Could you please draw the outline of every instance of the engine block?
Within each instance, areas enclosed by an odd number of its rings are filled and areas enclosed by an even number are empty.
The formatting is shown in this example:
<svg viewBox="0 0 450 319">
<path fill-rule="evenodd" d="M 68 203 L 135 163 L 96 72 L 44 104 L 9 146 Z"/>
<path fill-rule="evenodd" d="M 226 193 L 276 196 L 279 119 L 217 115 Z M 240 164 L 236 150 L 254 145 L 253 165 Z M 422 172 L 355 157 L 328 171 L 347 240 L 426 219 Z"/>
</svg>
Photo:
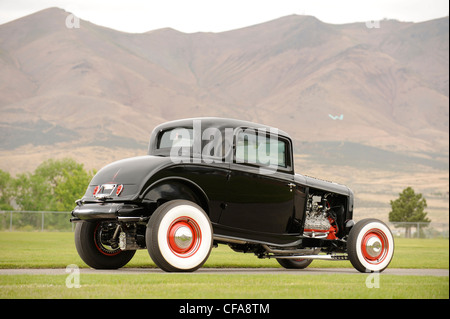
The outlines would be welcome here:
<svg viewBox="0 0 450 319">
<path fill-rule="evenodd" d="M 316 238 L 323 238 L 328 236 L 331 225 L 330 221 L 328 217 L 328 211 L 327 202 L 325 198 L 321 196 L 309 195 L 307 204 L 306 217 L 304 228 L 304 236 Z"/>
</svg>

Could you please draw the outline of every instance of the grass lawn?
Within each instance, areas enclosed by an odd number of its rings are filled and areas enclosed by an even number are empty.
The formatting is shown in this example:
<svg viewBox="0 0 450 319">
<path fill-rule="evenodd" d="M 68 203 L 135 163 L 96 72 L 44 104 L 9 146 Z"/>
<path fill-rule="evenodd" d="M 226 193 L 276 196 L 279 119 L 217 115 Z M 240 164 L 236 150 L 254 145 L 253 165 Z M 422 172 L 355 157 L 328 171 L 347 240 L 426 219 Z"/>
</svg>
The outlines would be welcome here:
<svg viewBox="0 0 450 319">
<path fill-rule="evenodd" d="M 449 284 L 448 277 L 380 275 L 379 288 L 368 288 L 366 284 L 367 274 L 346 275 L 239 275 L 235 274 L 227 275 L 195 274 L 164 274 L 131 275 L 81 274 L 80 279 L 80 288 L 67 288 L 65 282 L 67 277 L 63 275 L 6 275 L 0 276 L 0 298 L 72 298 L 95 299 L 123 298 L 194 299 L 320 299 L 339 299 L 343 298 L 362 299 L 449 299 Z"/>
<path fill-rule="evenodd" d="M 87 266 L 78 255 L 75 246 L 73 233 L 67 232 L 0 232 L 0 243 L 2 248 L 0 252 L 0 268 L 64 268 L 70 264 L 75 264 L 82 268 Z M 449 239 L 410 239 L 396 238 L 394 257 L 389 267 L 394 268 L 436 268 L 449 269 Z M 282 267 L 273 259 L 259 259 L 253 254 L 236 253 L 224 244 L 217 248 L 213 248 L 210 257 L 203 267 Z M 126 267 L 156 267 L 146 250 L 138 250 L 135 256 Z M 315 260 L 309 267 L 352 267 L 349 261 L 323 261 Z"/>
<path fill-rule="evenodd" d="M 81 298 L 85 299 L 106 298 L 199 299 L 303 299 L 339 298 L 372 299 L 449 299 L 449 277 L 380 275 L 378 288 L 368 288 L 365 283 L 369 275 L 363 274 L 310 275 L 299 275 L 279 274 L 275 275 L 249 274 L 214 275 L 210 274 L 179 274 L 160 273 L 133 275 L 81 274 L 80 279 L 80 288 L 66 288 L 66 275 L 0 275 L 0 299 L 19 298 Z M 0 232 L 0 242 L 2 246 L 0 253 L 0 268 L 64 268 L 70 264 L 87 267 L 78 256 L 74 244 L 73 233 L 29 232 Z M 390 268 L 449 268 L 449 241 L 445 239 L 395 239 L 396 248 Z M 213 249 L 210 257 L 204 267 L 281 267 L 275 260 L 259 259 L 252 254 L 235 253 L 225 245 Z M 146 250 L 139 250 L 127 267 L 155 267 Z M 315 260 L 310 267 L 352 267 L 349 261 L 321 261 Z"/>
</svg>

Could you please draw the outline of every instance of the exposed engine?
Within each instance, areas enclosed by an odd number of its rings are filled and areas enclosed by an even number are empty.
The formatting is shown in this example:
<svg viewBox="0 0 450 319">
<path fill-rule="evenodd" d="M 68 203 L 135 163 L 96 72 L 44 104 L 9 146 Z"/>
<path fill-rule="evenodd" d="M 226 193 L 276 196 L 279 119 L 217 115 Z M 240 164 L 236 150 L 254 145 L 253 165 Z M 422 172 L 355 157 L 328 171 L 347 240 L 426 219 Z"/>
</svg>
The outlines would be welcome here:
<svg viewBox="0 0 450 319">
<path fill-rule="evenodd" d="M 329 202 L 326 198 L 331 194 L 322 195 L 309 194 L 306 209 L 306 218 L 304 226 L 304 230 L 303 235 L 308 237 L 315 238 L 319 238 L 336 239 L 336 234 L 338 230 L 335 222 L 336 218 L 334 211 L 332 210 Z"/>
</svg>

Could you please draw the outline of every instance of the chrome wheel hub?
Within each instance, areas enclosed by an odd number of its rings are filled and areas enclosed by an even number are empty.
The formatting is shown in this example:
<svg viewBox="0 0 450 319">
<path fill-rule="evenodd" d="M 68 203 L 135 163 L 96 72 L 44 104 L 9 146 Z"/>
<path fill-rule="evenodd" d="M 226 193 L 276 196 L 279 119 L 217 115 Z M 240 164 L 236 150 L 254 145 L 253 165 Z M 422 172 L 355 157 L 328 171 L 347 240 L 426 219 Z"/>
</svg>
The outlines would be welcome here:
<svg viewBox="0 0 450 319">
<path fill-rule="evenodd" d="M 192 232 L 190 228 L 186 226 L 181 226 L 175 231 L 174 238 L 175 244 L 181 249 L 187 249 L 191 245 L 193 240 L 193 236 Z"/>
<path fill-rule="evenodd" d="M 380 239 L 376 236 L 372 236 L 367 240 L 366 247 L 366 251 L 368 255 L 372 257 L 376 257 L 380 255 L 382 248 L 382 244 Z"/>
</svg>

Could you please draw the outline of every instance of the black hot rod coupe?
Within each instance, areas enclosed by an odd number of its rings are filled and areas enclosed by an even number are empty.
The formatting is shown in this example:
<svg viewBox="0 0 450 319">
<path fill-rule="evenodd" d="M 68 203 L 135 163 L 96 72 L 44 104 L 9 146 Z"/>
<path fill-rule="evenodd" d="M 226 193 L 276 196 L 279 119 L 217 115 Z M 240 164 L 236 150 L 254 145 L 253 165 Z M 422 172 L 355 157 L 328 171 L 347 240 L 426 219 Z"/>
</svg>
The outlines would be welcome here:
<svg viewBox="0 0 450 319">
<path fill-rule="evenodd" d="M 349 260 L 359 272 L 381 272 L 388 266 L 393 256 L 394 242 L 390 229 L 382 222 L 371 218 L 353 222 L 353 192 L 345 186 L 294 173 L 292 141 L 288 134 L 275 128 L 244 121 L 218 118 L 195 118 L 169 122 L 157 126 L 151 134 L 148 155 L 120 160 L 103 167 L 92 179 L 83 197 L 76 202 L 71 221 L 76 222 L 75 235 L 76 248 L 83 261 L 91 267 L 99 269 L 121 268 L 130 261 L 137 249 L 147 249 L 154 263 L 164 271 L 173 272 L 194 271 L 203 265 L 215 245 L 226 244 L 236 252 L 253 253 L 260 258 L 275 258 L 284 268 L 306 268 L 314 259 L 335 260 Z"/>
</svg>

